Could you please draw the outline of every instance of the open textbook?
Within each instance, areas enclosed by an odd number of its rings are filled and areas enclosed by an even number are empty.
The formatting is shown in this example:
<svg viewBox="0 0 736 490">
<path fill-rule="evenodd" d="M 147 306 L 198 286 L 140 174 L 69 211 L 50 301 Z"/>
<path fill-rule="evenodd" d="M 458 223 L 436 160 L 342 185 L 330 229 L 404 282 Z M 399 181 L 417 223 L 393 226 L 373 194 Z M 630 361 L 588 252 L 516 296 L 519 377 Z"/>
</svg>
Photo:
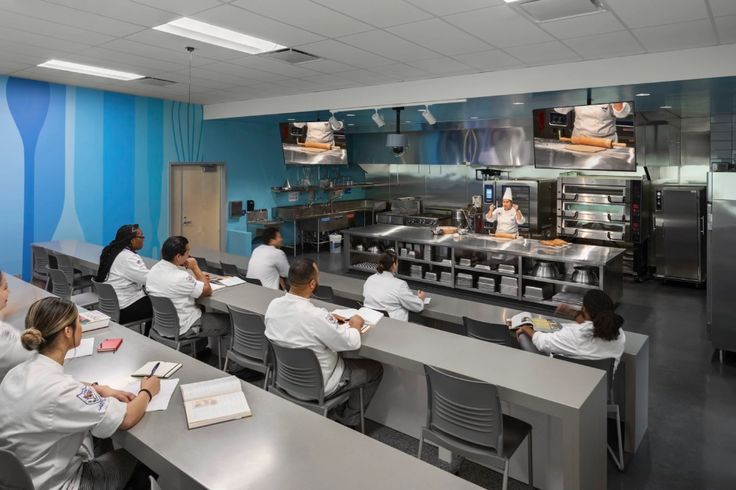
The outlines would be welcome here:
<svg viewBox="0 0 736 490">
<path fill-rule="evenodd" d="M 234 376 L 180 385 L 185 408 L 188 428 L 192 429 L 222 422 L 251 416 L 252 414 L 243 392 L 240 380 Z"/>
</svg>

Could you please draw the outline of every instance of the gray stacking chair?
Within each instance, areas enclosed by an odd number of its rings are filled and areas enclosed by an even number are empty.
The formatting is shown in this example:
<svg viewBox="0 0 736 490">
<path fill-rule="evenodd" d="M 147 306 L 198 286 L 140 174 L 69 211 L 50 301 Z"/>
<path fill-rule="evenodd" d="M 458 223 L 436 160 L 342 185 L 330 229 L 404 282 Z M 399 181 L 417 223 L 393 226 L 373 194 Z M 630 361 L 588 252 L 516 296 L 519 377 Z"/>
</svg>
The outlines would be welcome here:
<svg viewBox="0 0 736 490">
<path fill-rule="evenodd" d="M 269 340 L 275 359 L 273 383 L 267 387 L 269 391 L 303 407 L 326 416 L 328 411 L 346 402 L 350 396 L 350 392 L 344 392 L 325 398 L 321 368 L 314 352 L 306 348 L 289 348 L 280 346 Z M 363 403 L 363 388 L 359 387 L 360 393 L 361 415 L 361 432 L 365 434 Z"/>
<path fill-rule="evenodd" d="M 50 280 L 46 269 L 49 265 L 49 255 L 46 249 L 40 247 L 32 246 L 33 268 L 32 277 L 45 282 L 47 288 Z"/>
<path fill-rule="evenodd" d="M 106 315 L 110 317 L 113 322 L 120 323 L 120 307 L 116 292 L 110 284 L 97 282 L 93 279 L 92 281 L 93 287 L 99 298 L 97 309 Z M 137 326 L 141 334 L 145 332 L 144 324 L 152 320 L 150 317 L 139 321 L 132 322 L 122 325 L 129 328 Z"/>
<path fill-rule="evenodd" d="M 222 275 L 229 276 L 237 277 L 241 277 L 241 274 L 236 265 L 222 262 L 220 263 L 221 267 Z"/>
<path fill-rule="evenodd" d="M 485 341 L 508 346 L 515 346 L 512 336 L 507 325 L 479 321 L 468 317 L 463 316 L 463 332 L 465 336 Z"/>
<path fill-rule="evenodd" d="M 170 298 L 148 295 L 152 302 L 153 316 L 153 323 L 149 334 L 151 338 L 161 343 L 179 351 L 183 345 L 190 345 L 192 350 L 192 356 L 194 356 L 195 350 L 194 346 L 198 340 L 208 337 L 202 334 L 181 337 L 179 332 L 180 330 L 180 323 L 177 311 Z M 221 368 L 221 348 L 222 336 L 218 337 L 218 368 Z"/>
<path fill-rule="evenodd" d="M 206 259 L 201 257 L 193 257 L 196 261 L 199 267 L 202 272 L 209 272 L 209 268 L 208 263 Z"/>
<path fill-rule="evenodd" d="M 253 284 L 260 286 L 262 286 L 262 282 L 259 279 L 251 278 L 244 277 L 243 279 L 248 283 Z"/>
<path fill-rule="evenodd" d="M 264 390 L 268 385 L 271 370 L 268 341 L 265 335 L 265 324 L 262 316 L 249 311 L 234 307 L 228 305 L 232 329 L 232 343 L 226 355 L 223 371 L 227 372 L 228 365 L 231 360 L 241 366 L 264 374 Z"/>
<path fill-rule="evenodd" d="M 76 294 L 72 294 L 72 287 L 68 281 L 68 277 L 65 273 L 58 269 L 47 268 L 47 273 L 49 274 L 51 287 L 50 292 L 55 295 L 71 301 L 78 306 L 85 308 L 90 309 L 97 305 L 99 300 L 98 295 L 93 292 L 87 292 Z"/>
<path fill-rule="evenodd" d="M 34 490 L 34 486 L 29 474 L 24 466 L 11 451 L 0 449 L 0 488 L 4 489 L 23 490 Z"/>
<path fill-rule="evenodd" d="M 92 290 L 92 283 L 91 285 L 92 275 L 83 275 L 82 271 L 74 268 L 71 258 L 65 255 L 60 255 L 55 257 L 58 267 L 67 277 L 69 282 L 72 286 L 73 291 L 80 291 L 86 289 Z M 51 257 L 49 261 L 51 262 Z"/>
<path fill-rule="evenodd" d="M 615 358 L 610 358 L 595 360 L 581 360 L 559 355 L 554 355 L 555 358 L 605 371 L 607 378 L 607 413 L 613 416 L 616 422 L 617 442 L 617 449 L 615 450 L 607 443 L 608 451 L 619 470 L 624 472 L 624 460 L 623 443 L 621 427 L 621 413 L 620 406 L 617 402 L 617 398 L 615 395 L 620 391 L 614 389 L 614 370 Z M 620 361 L 617 372 L 619 379 L 623 379 L 625 375 L 624 370 L 624 365 Z"/>
<path fill-rule="evenodd" d="M 533 489 L 532 428 L 530 424 L 502 413 L 496 386 L 425 365 L 428 396 L 428 412 L 426 426 L 422 428 L 419 443 L 418 456 L 421 460 L 422 447 L 425 440 L 449 450 L 453 453 L 473 460 L 487 466 L 502 469 L 503 473 L 503 490 L 507 489 L 508 482 L 509 460 L 528 436 L 528 462 L 529 488 Z"/>
<path fill-rule="evenodd" d="M 315 290 L 312 295 L 314 299 L 330 302 L 334 302 L 335 297 L 333 289 L 330 286 L 320 285 Z"/>
</svg>

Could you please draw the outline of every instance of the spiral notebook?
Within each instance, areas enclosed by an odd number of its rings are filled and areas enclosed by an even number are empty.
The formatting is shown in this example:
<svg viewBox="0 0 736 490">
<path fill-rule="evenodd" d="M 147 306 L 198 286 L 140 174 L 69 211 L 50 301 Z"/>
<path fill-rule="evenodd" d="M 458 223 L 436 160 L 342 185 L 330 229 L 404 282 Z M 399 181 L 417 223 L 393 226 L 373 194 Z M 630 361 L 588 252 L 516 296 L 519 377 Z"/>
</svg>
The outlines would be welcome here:
<svg viewBox="0 0 736 490">
<path fill-rule="evenodd" d="M 168 378 L 182 367 L 181 363 L 158 361 L 150 361 L 136 371 L 130 376 L 135 377 L 149 377 L 155 365 L 158 364 L 154 375 L 160 378 Z"/>
</svg>

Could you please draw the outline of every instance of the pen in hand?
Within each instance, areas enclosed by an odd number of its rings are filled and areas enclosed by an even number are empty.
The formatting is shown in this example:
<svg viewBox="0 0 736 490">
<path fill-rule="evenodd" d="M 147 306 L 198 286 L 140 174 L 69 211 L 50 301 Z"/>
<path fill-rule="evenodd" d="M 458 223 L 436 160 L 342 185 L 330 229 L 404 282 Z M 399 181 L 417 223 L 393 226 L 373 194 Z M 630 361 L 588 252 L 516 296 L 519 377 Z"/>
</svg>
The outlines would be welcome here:
<svg viewBox="0 0 736 490">
<path fill-rule="evenodd" d="M 154 375 L 160 364 L 160 362 L 157 362 L 154 366 L 149 376 L 150 377 L 152 377 Z"/>
</svg>

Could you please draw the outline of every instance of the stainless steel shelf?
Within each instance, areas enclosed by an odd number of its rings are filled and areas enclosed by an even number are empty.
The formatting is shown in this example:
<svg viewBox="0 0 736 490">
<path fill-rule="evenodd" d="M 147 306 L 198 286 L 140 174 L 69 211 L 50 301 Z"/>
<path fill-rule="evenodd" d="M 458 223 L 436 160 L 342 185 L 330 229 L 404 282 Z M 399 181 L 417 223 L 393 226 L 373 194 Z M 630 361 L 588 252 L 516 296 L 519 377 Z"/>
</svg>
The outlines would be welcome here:
<svg viewBox="0 0 736 490">
<path fill-rule="evenodd" d="M 453 286 L 446 283 L 441 282 L 438 280 L 427 280 L 422 278 L 418 278 L 401 274 L 397 274 L 397 277 L 411 281 L 443 286 L 447 287 L 451 287 Z"/>
<path fill-rule="evenodd" d="M 521 277 L 525 281 L 535 281 L 544 283 L 548 283 L 567 286 L 573 287 L 577 287 L 583 289 L 598 289 L 600 286 L 586 284 L 575 282 L 556 279 L 547 278 L 543 278 L 534 276 L 525 275 Z"/>
<path fill-rule="evenodd" d="M 465 266 L 455 265 L 454 268 L 455 270 L 459 270 L 478 273 L 496 275 L 506 276 L 513 277 L 518 277 L 518 273 L 510 273 L 500 272 L 496 270 L 490 270 L 478 269 L 473 267 L 469 267 Z"/>
<path fill-rule="evenodd" d="M 316 185 L 308 186 L 292 186 L 286 189 L 282 187 L 272 187 L 270 192 L 276 193 L 299 192 L 322 191 L 340 190 L 354 188 L 368 188 L 389 186 L 389 183 L 354 183 L 352 184 L 340 184 L 329 187 L 325 187 Z"/>
</svg>

